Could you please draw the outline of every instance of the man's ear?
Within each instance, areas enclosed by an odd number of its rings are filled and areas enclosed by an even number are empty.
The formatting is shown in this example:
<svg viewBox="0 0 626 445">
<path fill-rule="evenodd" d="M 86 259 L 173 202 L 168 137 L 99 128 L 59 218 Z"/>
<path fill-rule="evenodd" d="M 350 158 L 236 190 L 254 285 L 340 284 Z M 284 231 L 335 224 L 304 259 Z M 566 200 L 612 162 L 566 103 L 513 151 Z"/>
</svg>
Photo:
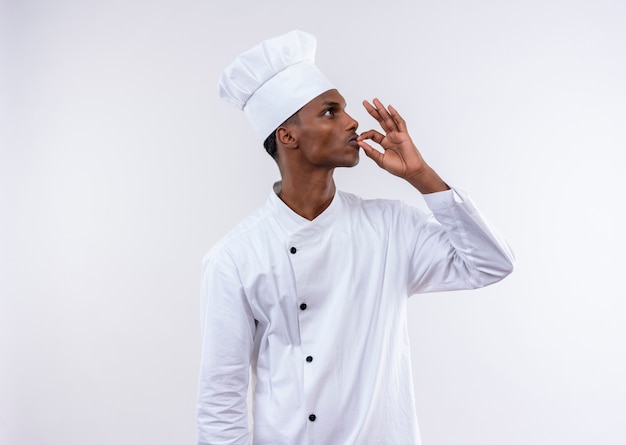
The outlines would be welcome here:
<svg viewBox="0 0 626 445">
<path fill-rule="evenodd" d="M 293 148 L 297 147 L 297 139 L 291 126 L 280 126 L 276 131 L 276 140 L 286 148 Z"/>
</svg>

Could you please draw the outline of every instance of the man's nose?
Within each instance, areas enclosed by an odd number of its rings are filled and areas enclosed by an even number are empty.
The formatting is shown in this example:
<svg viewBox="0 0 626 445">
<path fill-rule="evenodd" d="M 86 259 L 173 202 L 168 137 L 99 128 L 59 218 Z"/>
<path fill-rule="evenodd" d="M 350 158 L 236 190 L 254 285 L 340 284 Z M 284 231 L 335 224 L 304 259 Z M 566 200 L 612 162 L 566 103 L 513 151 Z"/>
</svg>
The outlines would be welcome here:
<svg viewBox="0 0 626 445">
<path fill-rule="evenodd" d="M 358 127 L 359 123 L 350 115 L 347 113 L 346 112 L 346 116 L 348 120 L 348 124 L 347 129 L 352 131 L 356 131 Z"/>
</svg>

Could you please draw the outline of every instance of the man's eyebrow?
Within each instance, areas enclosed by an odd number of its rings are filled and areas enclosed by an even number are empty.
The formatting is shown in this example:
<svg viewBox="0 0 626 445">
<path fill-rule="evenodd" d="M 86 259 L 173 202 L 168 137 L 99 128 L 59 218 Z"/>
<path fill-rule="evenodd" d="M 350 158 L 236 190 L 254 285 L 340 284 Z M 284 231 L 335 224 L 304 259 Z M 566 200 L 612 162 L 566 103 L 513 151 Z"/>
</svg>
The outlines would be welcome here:
<svg viewBox="0 0 626 445">
<path fill-rule="evenodd" d="M 340 106 L 340 103 L 333 101 L 324 101 L 322 104 L 322 106 L 327 107 L 325 106 L 338 107 Z"/>
</svg>

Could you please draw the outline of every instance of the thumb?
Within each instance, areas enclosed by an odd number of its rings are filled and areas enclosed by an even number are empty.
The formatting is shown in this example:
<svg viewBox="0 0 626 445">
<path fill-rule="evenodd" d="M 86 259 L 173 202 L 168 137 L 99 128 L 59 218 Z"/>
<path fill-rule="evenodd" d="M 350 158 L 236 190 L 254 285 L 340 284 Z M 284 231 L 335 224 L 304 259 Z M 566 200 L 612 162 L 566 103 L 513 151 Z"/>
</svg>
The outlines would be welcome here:
<svg viewBox="0 0 626 445">
<path fill-rule="evenodd" d="M 368 157 L 374 161 L 379 167 L 383 168 L 383 162 L 384 154 L 374 148 L 364 141 L 360 140 L 361 141 L 357 141 L 358 145 L 362 148 L 366 155 Z"/>
</svg>

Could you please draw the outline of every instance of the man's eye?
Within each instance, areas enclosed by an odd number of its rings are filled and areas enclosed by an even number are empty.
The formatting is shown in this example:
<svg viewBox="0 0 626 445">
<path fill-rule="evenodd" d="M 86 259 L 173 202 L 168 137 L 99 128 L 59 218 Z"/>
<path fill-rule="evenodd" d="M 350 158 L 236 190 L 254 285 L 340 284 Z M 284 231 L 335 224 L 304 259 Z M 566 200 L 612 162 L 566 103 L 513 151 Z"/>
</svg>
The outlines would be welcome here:
<svg viewBox="0 0 626 445">
<path fill-rule="evenodd" d="M 325 116 L 330 116 L 334 115 L 334 110 L 332 108 L 328 108 L 330 109 L 325 110 L 323 114 Z"/>
</svg>

